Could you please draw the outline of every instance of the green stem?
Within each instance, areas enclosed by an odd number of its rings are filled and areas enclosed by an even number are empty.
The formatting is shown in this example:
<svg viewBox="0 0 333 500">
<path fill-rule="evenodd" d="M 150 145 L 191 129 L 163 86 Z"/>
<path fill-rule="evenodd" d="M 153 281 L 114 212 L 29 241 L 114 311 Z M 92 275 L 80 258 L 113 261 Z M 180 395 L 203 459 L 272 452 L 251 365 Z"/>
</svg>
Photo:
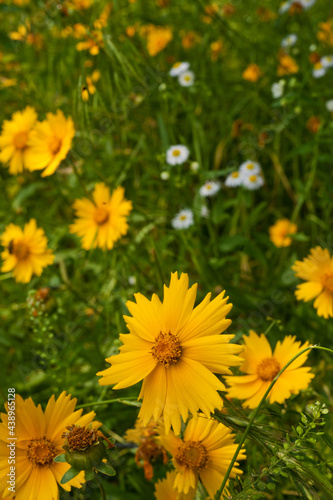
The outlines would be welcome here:
<svg viewBox="0 0 333 500">
<path fill-rule="evenodd" d="M 137 398 L 135 397 L 128 397 L 126 400 L 126 402 L 120 399 L 120 398 L 102 401 L 97 401 L 84 404 L 76 406 L 76 409 L 88 407 L 93 406 L 104 405 L 106 404 L 118 402 L 119 403 L 128 404 L 127 401 L 133 400 L 137 400 Z"/>
<path fill-rule="evenodd" d="M 238 455 L 255 420 L 263 404 L 271 390 L 279 378 L 286 369 L 300 356 L 307 351 L 313 349 L 319 349 L 327 351 L 333 354 L 333 350 L 324 347 L 318 346 L 309 346 L 301 351 L 296 355 L 284 366 L 273 380 L 266 391 L 258 406 L 254 412 L 246 428 L 237 448 L 233 457 L 230 463 L 220 488 L 215 495 L 215 500 L 219 500 L 227 482 L 235 462 L 236 462 Z"/>
<path fill-rule="evenodd" d="M 101 496 L 102 500 L 107 500 L 104 488 L 101 480 L 96 473 L 95 478 L 95 479 L 98 484 L 101 494 Z"/>
</svg>

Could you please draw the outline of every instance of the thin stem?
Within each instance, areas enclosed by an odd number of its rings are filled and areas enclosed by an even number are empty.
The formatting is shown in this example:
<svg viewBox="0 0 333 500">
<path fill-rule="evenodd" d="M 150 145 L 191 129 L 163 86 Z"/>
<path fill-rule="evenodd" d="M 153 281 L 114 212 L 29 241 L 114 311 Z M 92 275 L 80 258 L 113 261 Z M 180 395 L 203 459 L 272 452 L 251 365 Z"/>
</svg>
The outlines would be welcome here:
<svg viewBox="0 0 333 500">
<path fill-rule="evenodd" d="M 233 457 L 230 463 L 220 488 L 215 495 L 215 500 L 219 500 L 226 484 L 228 480 L 233 467 L 238 455 L 253 424 L 263 404 L 271 390 L 279 378 L 282 374 L 296 359 L 307 351 L 313 349 L 319 349 L 327 351 L 333 354 L 333 350 L 324 347 L 318 346 L 309 346 L 301 351 L 296 355 L 282 368 L 278 374 L 273 380 L 266 391 L 258 406 L 254 412 L 246 428 L 237 448 Z"/>
<path fill-rule="evenodd" d="M 96 473 L 95 478 L 95 479 L 98 484 L 101 494 L 101 496 L 102 500 L 107 500 L 106 497 L 105 491 L 101 480 Z"/>
<path fill-rule="evenodd" d="M 115 399 L 108 400 L 102 401 L 97 401 L 80 405 L 76 406 L 76 409 L 88 407 L 93 406 L 103 405 L 116 402 L 124 404 L 130 404 L 129 401 L 131 400 L 135 400 L 138 398 L 134 397 L 129 397 L 125 399 L 127 400 L 123 400 L 119 398 Z M 135 406 L 137 406 L 140 404 L 136 402 Z"/>
</svg>

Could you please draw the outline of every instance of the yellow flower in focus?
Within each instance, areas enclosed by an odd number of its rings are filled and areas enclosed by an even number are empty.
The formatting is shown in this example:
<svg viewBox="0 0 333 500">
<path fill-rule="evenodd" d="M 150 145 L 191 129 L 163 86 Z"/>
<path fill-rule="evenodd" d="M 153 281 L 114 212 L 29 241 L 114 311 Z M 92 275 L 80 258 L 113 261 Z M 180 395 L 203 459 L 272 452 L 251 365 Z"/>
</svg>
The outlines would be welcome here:
<svg viewBox="0 0 333 500">
<path fill-rule="evenodd" d="M 31 171 L 45 169 L 41 175 L 43 177 L 51 175 L 55 172 L 62 160 L 66 158 L 67 154 L 71 147 L 72 141 L 75 134 L 74 124 L 71 117 L 66 119 L 62 111 L 58 110 L 56 114 L 48 113 L 46 120 L 37 123 L 34 130 L 29 139 L 28 144 L 29 147 L 26 153 L 26 166 Z"/>
<path fill-rule="evenodd" d="M 141 32 L 147 39 L 147 47 L 148 53 L 152 56 L 156 55 L 163 50 L 172 39 L 173 35 L 172 30 L 168 27 L 163 27 L 151 25 L 141 27 Z"/>
<path fill-rule="evenodd" d="M 24 111 L 20 111 L 13 113 L 11 121 L 5 121 L 3 125 L 2 132 L 0 136 L 0 161 L 5 164 L 9 163 L 9 172 L 15 175 L 21 173 L 27 167 L 26 162 L 26 157 L 28 149 L 28 142 L 37 119 L 36 111 L 31 107 L 27 106 Z"/>
<path fill-rule="evenodd" d="M 111 195 L 108 187 L 103 183 L 96 184 L 92 194 L 93 202 L 86 198 L 76 200 L 73 206 L 76 212 L 77 220 L 70 227 L 70 232 L 77 235 L 82 238 L 81 246 L 86 250 L 98 247 L 104 250 L 113 248 L 115 242 L 127 233 L 128 229 L 127 217 L 132 209 L 132 202 L 124 199 L 124 190 L 121 186 L 117 187 Z"/>
<path fill-rule="evenodd" d="M 2 461 L 2 470 L 0 482 L 0 495 L 17 500 L 37 499 L 52 500 L 59 498 L 58 486 L 62 477 L 71 466 L 66 463 L 57 463 L 52 460 L 65 451 L 61 448 L 65 444 L 65 440 L 62 436 L 68 425 L 79 425 L 83 426 L 93 421 L 95 415 L 93 411 L 82 417 L 82 409 L 75 412 L 76 398 L 73 399 L 63 391 L 56 401 L 54 395 L 50 398 L 44 413 L 40 405 L 36 406 L 31 398 L 24 400 L 17 393 L 15 400 L 15 427 L 12 427 L 11 406 L 10 402 L 6 404 L 7 413 L 1 413 L 2 422 L 0 424 L 0 454 Z M 9 476 L 10 466 L 8 462 L 9 450 L 8 446 L 11 442 L 8 431 L 12 428 L 15 439 L 11 441 L 15 443 L 16 463 L 16 479 L 15 496 L 9 492 L 7 480 Z M 84 472 L 81 472 L 73 479 L 60 487 L 70 492 L 72 486 L 80 488 L 85 481 Z M 98 428 L 101 424 L 94 421 L 91 426 Z"/>
<path fill-rule="evenodd" d="M 224 298 L 224 291 L 210 302 L 211 293 L 194 309 L 197 287 L 196 283 L 188 290 L 189 279 L 187 274 L 182 274 L 179 279 L 177 273 L 172 273 L 170 287 L 164 286 L 164 299 L 162 303 L 155 293 L 150 301 L 139 293 L 135 294 L 136 303 L 130 302 L 126 304 L 133 317 L 125 316 L 130 334 L 121 334 L 120 338 L 124 345 L 120 349 L 121 353 L 106 359 L 112 366 L 97 374 L 104 377 L 98 382 L 102 385 L 118 384 L 113 389 L 122 389 L 143 381 L 139 399 L 143 399 L 139 415 L 144 427 L 153 419 L 157 421 L 163 415 L 166 433 L 172 427 L 178 435 L 181 429 L 181 417 L 185 422 L 190 411 L 194 417 L 200 408 L 208 417 L 216 408 L 221 409 L 224 404 L 217 390 L 225 390 L 224 384 L 212 373 L 231 374 L 229 367 L 239 365 L 242 360 L 237 355 L 243 348 L 229 342 L 235 335 L 220 335 L 232 322 L 225 318 L 233 305 L 227 303 L 228 297 Z"/>
<path fill-rule="evenodd" d="M 39 276 L 43 273 L 43 268 L 53 263 L 54 257 L 52 250 L 47 249 L 47 239 L 43 229 L 37 227 L 35 219 L 31 219 L 25 226 L 23 230 L 20 227 L 10 223 L 6 228 L 0 239 L 1 243 L 5 248 L 1 255 L 3 261 L 1 269 L 2 272 L 8 272 L 13 271 L 16 282 L 29 283 L 33 274 Z"/>
<path fill-rule="evenodd" d="M 252 63 L 248 65 L 248 67 L 243 71 L 242 75 L 243 79 L 252 82 L 256 82 L 262 75 L 262 73 L 258 65 Z"/>
<path fill-rule="evenodd" d="M 278 56 L 279 62 L 277 73 L 278 76 L 282 76 L 287 75 L 294 74 L 298 72 L 299 68 L 294 58 L 293 58 L 288 54 L 284 51 L 282 51 L 284 50 L 280 51 Z"/>
<path fill-rule="evenodd" d="M 196 419 L 192 418 L 187 425 L 185 430 L 183 439 L 176 437 L 172 431 L 167 436 L 162 429 L 160 435 L 162 444 L 165 448 L 173 457 L 173 464 L 176 470 L 176 475 L 173 486 L 179 493 L 188 494 L 192 491 L 197 489 L 199 477 L 208 492 L 210 498 L 214 498 L 215 493 L 220 487 L 237 447 L 234 443 L 234 437 L 229 428 L 213 419 L 209 419 L 200 414 Z M 235 478 L 237 474 L 242 474 L 242 471 L 238 468 L 239 463 L 235 462 L 230 475 L 231 478 Z M 242 460 L 246 458 L 245 451 L 243 448 L 238 455 L 237 460 Z M 225 489 L 223 493 L 227 493 Z"/>
<path fill-rule="evenodd" d="M 269 228 L 269 235 L 270 239 L 276 247 L 286 247 L 291 245 L 292 239 L 287 235 L 295 234 L 297 231 L 297 225 L 291 222 L 287 219 L 279 219 L 274 225 Z"/>
<path fill-rule="evenodd" d="M 257 407 L 272 381 L 283 367 L 297 354 L 309 345 L 308 341 L 301 345 L 301 342 L 297 341 L 295 336 L 286 336 L 282 342 L 278 341 L 273 354 L 269 342 L 264 334 L 258 335 L 253 331 L 249 331 L 251 335 L 244 337 L 245 349 L 241 356 L 245 360 L 240 370 L 248 375 L 225 377 L 226 381 L 230 387 L 228 390 L 228 397 L 245 400 L 242 405 L 251 409 Z M 302 367 L 308 356 L 308 351 L 294 361 L 282 374 L 278 379 L 268 396 L 270 403 L 278 402 L 282 403 L 292 395 L 300 392 L 300 390 L 307 388 L 314 374 L 310 373 L 310 367 Z"/>
<path fill-rule="evenodd" d="M 157 500 L 193 500 L 195 496 L 196 491 L 191 488 L 187 494 L 181 493 L 179 494 L 177 490 L 173 487 L 177 474 L 177 470 L 173 470 L 166 473 L 166 479 L 158 480 L 155 484 L 155 490 L 154 495 Z"/>
<path fill-rule="evenodd" d="M 295 272 L 296 276 L 306 281 L 305 283 L 298 285 L 295 294 L 297 299 L 306 302 L 316 298 L 314 305 L 318 315 L 325 318 L 333 317 L 333 257 L 331 257 L 329 251 L 318 246 L 310 250 L 310 255 L 302 261 L 296 261 L 292 268 Z"/>
</svg>

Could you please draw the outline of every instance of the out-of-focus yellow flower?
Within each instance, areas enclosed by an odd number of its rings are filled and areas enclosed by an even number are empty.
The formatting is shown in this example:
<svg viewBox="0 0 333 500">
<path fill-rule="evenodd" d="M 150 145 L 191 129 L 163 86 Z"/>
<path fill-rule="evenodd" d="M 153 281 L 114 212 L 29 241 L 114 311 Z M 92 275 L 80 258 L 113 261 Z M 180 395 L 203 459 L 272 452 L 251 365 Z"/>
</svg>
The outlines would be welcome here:
<svg viewBox="0 0 333 500">
<path fill-rule="evenodd" d="M 261 6 L 256 9 L 256 12 L 258 16 L 262 22 L 269 22 L 275 19 L 279 16 L 274 12 L 265 7 Z"/>
<path fill-rule="evenodd" d="M 294 74 L 298 72 L 299 68 L 294 58 L 293 58 L 283 50 L 281 50 L 278 55 L 279 63 L 277 73 L 278 76 L 282 76 L 287 75 Z"/>
<path fill-rule="evenodd" d="M 310 255 L 302 261 L 296 261 L 292 268 L 295 272 L 295 275 L 307 282 L 298 285 L 295 294 L 297 299 L 306 302 L 315 298 L 314 306 L 317 311 L 318 316 L 326 318 L 333 317 L 333 257 L 331 257 L 329 251 L 318 246 L 310 250 Z"/>
<path fill-rule="evenodd" d="M 75 134 L 74 124 L 71 117 L 66 119 L 62 111 L 58 110 L 56 114 L 48 113 L 46 120 L 37 123 L 28 141 L 28 149 L 26 153 L 26 166 L 31 171 L 45 169 L 41 175 L 43 177 L 51 175 L 55 172 L 61 161 L 66 157 L 69 150 L 71 148 L 72 140 Z"/>
<path fill-rule="evenodd" d="M 193 47 L 198 43 L 199 43 L 201 38 L 200 37 L 197 33 L 193 31 L 189 31 L 189 32 L 182 33 L 182 45 L 184 49 L 189 49 Z"/>
<path fill-rule="evenodd" d="M 127 29 L 125 30 L 128 37 L 133 37 L 135 35 L 136 31 L 135 27 L 133 26 L 129 26 L 125 28 Z"/>
<path fill-rule="evenodd" d="M 10 33 L 9 36 L 12 40 L 25 42 L 26 43 L 30 45 L 34 45 L 37 49 L 40 49 L 43 45 L 43 38 L 41 34 L 39 33 L 32 33 L 31 30 L 30 25 L 28 22 L 25 27 L 25 25 L 20 25 L 16 31 Z"/>
<path fill-rule="evenodd" d="M 223 41 L 221 40 L 216 40 L 210 44 L 211 58 L 211 59 L 214 63 L 222 53 L 224 48 Z"/>
<path fill-rule="evenodd" d="M 1 255 L 3 261 L 1 271 L 6 272 L 12 271 L 16 282 L 29 283 L 33 274 L 39 276 L 43 273 L 43 268 L 53 263 L 54 256 L 51 250 L 47 248 L 47 239 L 42 228 L 37 228 L 35 219 L 31 219 L 25 226 L 23 230 L 18 226 L 13 224 L 8 225 L 1 237 L 1 243 L 5 248 Z"/>
<path fill-rule="evenodd" d="M 87 76 L 86 79 L 86 85 L 83 85 L 81 90 L 82 94 L 82 98 L 84 101 L 88 101 L 89 97 L 89 95 L 94 95 L 96 91 L 96 88 L 94 84 L 95 83 L 100 79 L 101 75 L 99 70 L 94 70 L 91 76 Z"/>
<path fill-rule="evenodd" d="M 108 3 L 104 8 L 100 16 L 97 20 L 94 21 L 94 25 L 95 29 L 99 29 L 100 30 L 107 26 L 107 22 L 110 14 L 111 13 L 112 5 L 111 3 Z"/>
<path fill-rule="evenodd" d="M 13 114 L 12 119 L 4 122 L 2 132 L 0 136 L 0 161 L 5 164 L 9 163 L 9 172 L 15 175 L 21 173 L 27 166 L 27 153 L 29 148 L 28 143 L 37 120 L 37 116 L 36 112 L 33 108 L 28 106 L 23 112 L 19 111 Z"/>
<path fill-rule="evenodd" d="M 310 133 L 315 134 L 319 131 L 321 123 L 321 121 L 320 117 L 315 116 L 311 116 L 307 121 L 306 123 L 306 127 L 309 131 Z"/>
<path fill-rule="evenodd" d="M 243 71 L 242 75 L 243 79 L 252 82 L 256 82 L 262 75 L 262 73 L 258 65 L 254 63 L 252 63 L 248 65 L 248 67 Z"/>
<path fill-rule="evenodd" d="M 2 76 L 0 76 L 0 86 L 4 87 L 4 88 L 16 85 L 17 83 L 16 79 L 10 79 L 6 77 Z"/>
<path fill-rule="evenodd" d="M 202 16 L 202 21 L 207 24 L 213 23 L 212 22 L 215 15 L 219 13 L 220 9 L 218 5 L 219 4 L 214 3 L 213 4 L 205 6 L 204 9 L 205 14 L 206 15 Z"/>
<path fill-rule="evenodd" d="M 71 8 L 75 10 L 84 10 L 90 8 L 93 3 L 94 0 L 67 0 L 69 1 L 65 2 L 65 7 Z"/>
<path fill-rule="evenodd" d="M 165 27 L 157 26 L 150 24 L 151 25 L 146 25 L 141 28 L 140 34 L 146 37 L 147 41 L 147 47 L 148 53 L 152 56 L 156 55 L 163 50 L 172 39 L 173 35 L 172 31 L 169 27 Z"/>
<path fill-rule="evenodd" d="M 319 30 L 317 34 L 317 39 L 322 42 L 330 46 L 333 46 L 333 24 L 332 20 L 328 20 L 327 22 L 320 23 L 319 26 Z"/>
<path fill-rule="evenodd" d="M 269 228 L 269 235 L 270 239 L 276 247 L 286 247 L 291 245 L 292 239 L 287 235 L 295 234 L 297 231 L 297 225 L 291 222 L 287 219 L 279 219 L 274 225 Z"/>
<path fill-rule="evenodd" d="M 91 36 L 90 33 L 89 35 L 87 29 L 84 34 L 85 35 L 82 34 L 81 38 L 85 38 L 85 41 L 81 41 L 76 45 L 76 49 L 79 51 L 88 50 L 91 55 L 97 55 L 99 52 L 101 47 L 104 47 L 103 33 L 99 30 L 95 30 L 91 31 Z"/>
</svg>

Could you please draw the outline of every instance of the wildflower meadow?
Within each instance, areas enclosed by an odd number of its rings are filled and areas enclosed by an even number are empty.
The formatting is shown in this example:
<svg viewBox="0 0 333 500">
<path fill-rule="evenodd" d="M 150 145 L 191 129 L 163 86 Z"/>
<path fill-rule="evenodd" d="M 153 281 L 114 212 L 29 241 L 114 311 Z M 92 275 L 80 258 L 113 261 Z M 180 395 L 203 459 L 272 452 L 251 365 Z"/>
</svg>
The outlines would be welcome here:
<svg viewBox="0 0 333 500">
<path fill-rule="evenodd" d="M 0 0 L 0 215 L 0 344 L 1 348 L 0 499 L 17 500 L 333 500 L 333 242 L 332 225 L 333 203 L 333 4 L 325 0 L 99 0 Z"/>
</svg>

